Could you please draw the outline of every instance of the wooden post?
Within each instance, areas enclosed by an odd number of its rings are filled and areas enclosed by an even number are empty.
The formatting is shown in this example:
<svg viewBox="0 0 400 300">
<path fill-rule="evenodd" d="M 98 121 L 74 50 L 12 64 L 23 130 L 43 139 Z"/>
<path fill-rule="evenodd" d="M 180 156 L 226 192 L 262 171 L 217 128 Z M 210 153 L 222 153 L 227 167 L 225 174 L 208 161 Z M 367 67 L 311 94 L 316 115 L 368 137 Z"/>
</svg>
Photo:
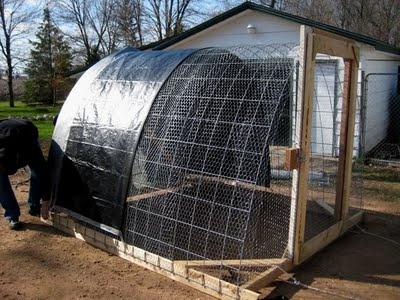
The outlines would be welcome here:
<svg viewBox="0 0 400 300">
<path fill-rule="evenodd" d="M 296 218 L 296 227 L 294 243 L 295 250 L 293 263 L 296 265 L 303 261 L 310 253 L 316 251 L 331 241 L 335 239 L 342 233 L 348 212 L 349 204 L 349 193 L 351 182 L 353 146 L 357 88 L 357 77 L 359 58 L 359 49 L 353 42 L 331 34 L 326 34 L 319 30 L 314 30 L 313 33 L 308 33 L 305 67 L 305 72 L 304 79 L 302 83 L 304 87 L 303 95 L 304 99 L 303 108 L 303 116 L 301 138 L 301 153 L 303 161 L 300 166 L 299 171 L 298 186 L 293 185 L 293 189 L 298 188 L 298 196 Z M 310 148 L 310 133 L 312 125 L 312 111 L 307 111 L 312 109 L 312 94 L 315 64 L 315 58 L 318 53 L 322 54 L 331 55 L 344 58 L 345 64 L 345 84 L 344 88 L 340 148 L 338 179 L 337 187 L 336 191 L 337 195 L 335 207 L 335 215 L 338 222 L 334 225 L 336 229 L 326 230 L 319 235 L 324 238 L 314 239 L 304 242 L 304 230 L 306 214 L 307 180 L 307 173 L 309 168 Z M 324 237 L 328 233 L 329 238 Z M 308 52 L 312 49 L 312 53 Z"/>
<path fill-rule="evenodd" d="M 337 178 L 339 179 L 337 183 L 335 210 L 335 217 L 337 221 L 343 220 L 347 217 L 349 205 L 349 198 L 351 183 L 353 149 L 354 133 L 356 107 L 357 87 L 357 83 L 358 61 L 354 59 L 345 59 L 345 68 L 343 94 L 340 144 L 339 165 Z"/>
<path fill-rule="evenodd" d="M 300 47 L 302 51 L 299 59 L 300 65 L 299 80 L 298 103 L 297 114 L 298 122 L 295 123 L 301 125 L 297 128 L 294 147 L 300 147 L 299 156 L 299 169 L 293 171 L 293 181 L 291 211 L 291 217 L 288 246 L 289 258 L 293 258 L 293 262 L 295 266 L 300 262 L 301 252 L 304 242 L 304 238 L 306 215 L 308 186 L 308 179 L 310 152 L 313 99 L 314 76 L 315 62 L 315 56 L 313 56 L 313 36 L 311 27 L 301 26 L 300 35 Z"/>
</svg>

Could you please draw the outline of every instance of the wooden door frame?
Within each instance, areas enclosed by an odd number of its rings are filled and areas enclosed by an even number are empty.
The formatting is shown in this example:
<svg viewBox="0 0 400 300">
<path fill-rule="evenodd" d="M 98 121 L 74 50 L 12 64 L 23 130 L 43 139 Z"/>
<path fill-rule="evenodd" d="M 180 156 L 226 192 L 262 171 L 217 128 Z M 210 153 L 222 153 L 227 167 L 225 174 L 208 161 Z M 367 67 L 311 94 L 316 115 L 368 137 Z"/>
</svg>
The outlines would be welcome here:
<svg viewBox="0 0 400 300">
<path fill-rule="evenodd" d="M 295 147 L 299 147 L 298 168 L 293 171 L 293 182 L 290 229 L 288 247 L 289 258 L 293 260 L 293 265 L 298 265 L 341 235 L 356 221 L 361 218 L 361 214 L 357 214 L 351 218 L 347 219 L 349 206 L 349 192 L 351 180 L 351 174 L 355 119 L 359 57 L 359 48 L 354 41 L 328 32 L 306 26 L 301 26 L 300 35 L 300 55 L 299 59 L 300 65 L 299 81 L 298 85 L 299 105 L 297 117 L 299 125 L 296 132 Z M 308 189 L 308 175 L 310 167 L 311 137 L 315 67 L 317 54 L 324 54 L 343 58 L 345 62 L 345 80 L 343 94 L 343 105 L 340 147 L 338 182 L 336 193 L 335 214 L 337 223 L 310 240 L 305 242 L 305 229 Z"/>
</svg>

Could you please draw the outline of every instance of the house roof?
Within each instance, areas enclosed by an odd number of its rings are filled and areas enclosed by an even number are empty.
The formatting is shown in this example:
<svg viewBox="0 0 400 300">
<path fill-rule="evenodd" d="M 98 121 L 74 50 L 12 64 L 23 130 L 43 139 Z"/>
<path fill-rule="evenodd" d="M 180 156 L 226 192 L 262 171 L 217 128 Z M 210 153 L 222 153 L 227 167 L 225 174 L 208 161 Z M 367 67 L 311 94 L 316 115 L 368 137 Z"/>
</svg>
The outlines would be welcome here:
<svg viewBox="0 0 400 300">
<path fill-rule="evenodd" d="M 366 44 L 373 46 L 377 50 L 400 55 L 400 48 L 395 47 L 370 37 L 344 30 L 337 27 L 322 23 L 274 9 L 250 2 L 244 2 L 244 3 L 188 30 L 178 35 L 161 40 L 157 42 L 151 43 L 140 48 L 142 50 L 146 50 L 150 49 L 155 50 L 159 50 L 164 49 L 202 31 L 228 19 L 247 10 L 251 10 L 275 16 L 304 25 L 310 26 L 319 29 L 329 32 Z"/>
</svg>

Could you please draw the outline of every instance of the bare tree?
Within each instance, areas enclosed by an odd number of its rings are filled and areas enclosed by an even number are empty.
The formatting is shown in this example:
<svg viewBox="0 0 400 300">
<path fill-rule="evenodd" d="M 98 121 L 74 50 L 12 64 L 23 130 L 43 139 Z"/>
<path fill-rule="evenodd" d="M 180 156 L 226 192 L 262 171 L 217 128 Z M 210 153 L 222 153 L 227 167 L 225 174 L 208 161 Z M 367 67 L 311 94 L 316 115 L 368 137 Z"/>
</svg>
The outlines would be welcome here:
<svg viewBox="0 0 400 300">
<path fill-rule="evenodd" d="M 104 55 L 109 54 L 115 51 L 117 47 L 117 22 L 116 18 L 117 0 L 102 0 L 100 1 L 92 1 L 93 5 L 92 9 L 89 12 L 89 21 L 90 27 L 94 32 L 101 49 L 101 54 Z"/>
<path fill-rule="evenodd" d="M 350 30 L 354 32 L 359 33 L 364 35 L 373 36 L 373 29 L 371 25 L 371 20 L 375 19 L 376 15 L 377 5 L 380 0 L 354 0 L 353 4 L 354 6 L 354 13 L 351 17 L 352 20 L 351 23 L 352 24 Z"/>
<path fill-rule="evenodd" d="M 290 13 L 304 17 L 312 20 L 329 24 L 333 24 L 334 9 L 334 5 L 335 5 L 334 1 L 330 0 L 304 0 L 300 1 L 296 0 L 285 0 L 284 3 L 284 10 Z"/>
<path fill-rule="evenodd" d="M 351 30 L 352 28 L 354 13 L 354 9 L 355 9 L 353 0 L 337 0 L 336 3 L 336 8 L 334 12 L 334 21 L 335 19 L 334 25 L 338 26 L 340 28 L 347 30 Z"/>
<path fill-rule="evenodd" d="M 116 33 L 116 21 L 114 13 L 117 7 L 116 0 L 100 0 L 96 1 L 90 0 L 63 0 L 57 1 L 56 12 L 63 24 L 59 24 L 60 29 L 64 25 L 71 25 L 62 31 L 71 38 L 77 44 L 84 48 L 86 65 L 90 65 L 98 61 L 103 55 L 107 55 L 115 50 L 117 41 Z"/>
<path fill-rule="evenodd" d="M 118 30 L 122 38 L 121 43 L 125 46 L 131 45 L 129 46 L 139 47 L 143 45 L 143 32 L 142 32 L 144 24 L 144 0 L 118 0 L 117 10 Z"/>
<path fill-rule="evenodd" d="M 39 12 L 38 8 L 27 4 L 24 0 L 0 0 L 0 47 L 1 53 L 6 64 L 7 81 L 9 101 L 10 107 L 15 107 L 14 103 L 13 78 L 16 65 L 21 62 L 22 58 L 15 54 L 18 52 L 15 48 L 22 39 L 26 39 L 26 35 L 29 30 L 29 24 L 37 17 Z"/>
<path fill-rule="evenodd" d="M 400 45 L 400 33 L 399 35 L 400 27 L 400 0 L 382 0 L 377 3 L 376 17 L 372 21 L 372 25 L 376 34 L 376 38 L 378 38 L 387 43 L 394 45 Z"/>
<path fill-rule="evenodd" d="M 157 41 L 158 40 L 176 35 L 184 31 L 185 27 L 185 23 L 190 23 L 189 19 L 191 15 L 195 15 L 198 11 L 193 7 L 197 0 L 147 0 L 149 5 L 146 13 L 151 32 Z"/>
</svg>

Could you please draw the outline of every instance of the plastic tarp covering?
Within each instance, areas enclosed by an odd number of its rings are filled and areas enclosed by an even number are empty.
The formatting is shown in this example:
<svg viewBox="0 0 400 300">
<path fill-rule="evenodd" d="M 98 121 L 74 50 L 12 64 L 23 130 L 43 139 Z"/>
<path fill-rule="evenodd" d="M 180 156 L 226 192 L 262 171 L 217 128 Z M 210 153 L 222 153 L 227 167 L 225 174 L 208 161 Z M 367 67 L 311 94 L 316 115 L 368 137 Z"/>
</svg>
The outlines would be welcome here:
<svg viewBox="0 0 400 300">
<path fill-rule="evenodd" d="M 124 206 L 132 168 L 133 158 L 142 129 L 154 99 L 164 82 L 175 68 L 195 50 L 144 52 L 131 48 L 127 48 L 103 59 L 85 73 L 72 90 L 59 115 L 55 129 L 49 157 L 52 173 L 52 203 L 94 221 L 119 230 L 123 220 Z"/>
</svg>

